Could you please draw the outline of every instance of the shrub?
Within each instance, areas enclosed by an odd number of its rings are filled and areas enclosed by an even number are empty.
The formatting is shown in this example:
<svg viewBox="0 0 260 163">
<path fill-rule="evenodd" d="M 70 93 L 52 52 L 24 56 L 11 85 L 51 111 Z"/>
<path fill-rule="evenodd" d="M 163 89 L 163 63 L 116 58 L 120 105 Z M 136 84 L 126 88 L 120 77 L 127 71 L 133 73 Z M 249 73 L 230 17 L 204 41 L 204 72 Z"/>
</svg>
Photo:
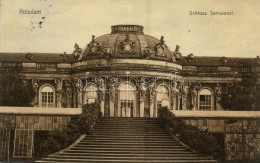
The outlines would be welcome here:
<svg viewBox="0 0 260 163">
<path fill-rule="evenodd" d="M 76 140 L 80 135 L 85 134 L 89 134 L 91 133 L 96 122 L 101 118 L 102 114 L 101 112 L 99 103 L 91 103 L 93 104 L 89 104 L 83 105 L 82 112 L 77 118 L 71 120 L 65 128 L 61 130 L 54 130 L 50 131 L 47 137 L 43 142 L 37 144 L 41 144 L 36 148 L 38 149 L 35 154 L 36 156 L 41 157 L 45 156 L 52 153 L 56 152 L 68 146 Z"/>
<path fill-rule="evenodd" d="M 173 113 L 169 111 L 167 107 L 163 107 L 159 109 L 159 117 L 162 122 L 168 126 L 173 134 L 177 136 L 180 140 L 181 141 L 195 150 L 202 154 L 216 158 L 220 158 L 219 154 L 224 152 L 221 151 L 225 148 L 222 149 L 217 140 L 214 136 L 206 130 L 203 130 L 196 127 L 192 125 L 187 124 L 181 119 L 176 117 Z"/>
</svg>

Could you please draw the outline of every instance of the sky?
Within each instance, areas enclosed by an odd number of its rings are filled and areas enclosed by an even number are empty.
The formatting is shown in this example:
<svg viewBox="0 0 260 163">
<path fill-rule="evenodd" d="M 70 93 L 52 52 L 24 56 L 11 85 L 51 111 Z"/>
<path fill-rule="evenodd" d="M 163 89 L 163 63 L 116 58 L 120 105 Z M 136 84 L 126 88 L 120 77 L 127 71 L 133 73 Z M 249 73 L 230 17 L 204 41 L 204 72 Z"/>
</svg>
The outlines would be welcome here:
<svg viewBox="0 0 260 163">
<path fill-rule="evenodd" d="M 0 52 L 19 52 L 61 53 L 65 52 L 69 54 L 73 52 L 75 42 L 83 49 L 91 40 L 91 35 L 99 36 L 110 33 L 112 25 L 123 24 L 135 24 L 144 26 L 144 33 L 155 37 L 159 39 L 163 35 L 167 46 L 173 51 L 178 44 L 182 55 L 187 55 L 192 53 L 196 56 L 215 56 L 238 57 L 255 57 L 260 55 L 260 0 L 254 0 L 169 0 L 18 0 L 0 0 Z M 210 15 L 210 11 L 214 11 L 233 12 L 233 15 Z M 42 14 L 22 14 L 21 10 L 24 11 L 39 10 Z M 190 15 L 190 12 L 207 12 L 207 15 Z"/>
</svg>

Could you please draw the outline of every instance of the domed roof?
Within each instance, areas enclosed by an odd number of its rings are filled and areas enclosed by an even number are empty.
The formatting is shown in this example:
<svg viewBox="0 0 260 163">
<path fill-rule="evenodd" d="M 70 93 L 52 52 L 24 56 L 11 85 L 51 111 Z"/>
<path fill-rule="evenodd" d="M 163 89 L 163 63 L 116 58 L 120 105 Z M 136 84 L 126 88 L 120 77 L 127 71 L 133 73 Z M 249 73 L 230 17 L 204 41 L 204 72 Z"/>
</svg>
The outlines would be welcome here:
<svg viewBox="0 0 260 163">
<path fill-rule="evenodd" d="M 80 60 L 86 60 L 100 58 L 133 58 L 161 60 L 175 62 L 174 56 L 170 50 L 166 45 L 164 41 L 163 35 L 160 40 L 154 37 L 147 35 L 143 34 L 143 27 L 138 25 L 116 25 L 111 27 L 111 34 L 106 34 L 96 38 L 92 35 L 92 41 L 82 50 Z"/>
</svg>

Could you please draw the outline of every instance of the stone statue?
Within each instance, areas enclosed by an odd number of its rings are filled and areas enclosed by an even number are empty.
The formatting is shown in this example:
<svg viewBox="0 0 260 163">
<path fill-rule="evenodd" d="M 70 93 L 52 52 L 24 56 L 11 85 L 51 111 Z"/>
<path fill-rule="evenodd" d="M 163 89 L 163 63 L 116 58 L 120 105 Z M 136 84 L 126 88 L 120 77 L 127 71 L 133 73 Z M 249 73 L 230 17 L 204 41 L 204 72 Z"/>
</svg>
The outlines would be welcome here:
<svg viewBox="0 0 260 163">
<path fill-rule="evenodd" d="M 186 105 L 187 101 L 187 97 L 189 88 L 189 85 L 184 83 L 182 94 L 182 109 L 185 110 L 187 109 Z"/>
<path fill-rule="evenodd" d="M 32 79 L 33 87 L 35 94 L 35 95 L 33 103 L 34 106 L 38 106 L 38 85 L 39 81 L 35 79 Z"/>
<path fill-rule="evenodd" d="M 190 89 L 191 99 L 191 106 L 192 110 L 195 110 L 197 107 L 197 97 L 198 91 L 201 87 L 201 83 L 196 83 L 198 82 L 190 84 L 191 85 Z"/>
<path fill-rule="evenodd" d="M 115 81 L 112 79 L 111 78 L 108 84 L 109 92 L 109 96 L 111 101 L 114 102 L 115 98 Z"/>
<path fill-rule="evenodd" d="M 219 103 L 221 99 L 221 87 L 219 83 L 218 82 L 214 88 L 214 91 L 216 99 L 216 102 Z"/>
<path fill-rule="evenodd" d="M 144 56 L 147 60 L 148 59 L 151 57 L 152 53 L 152 48 L 148 46 L 144 49 Z"/>
<path fill-rule="evenodd" d="M 176 45 L 176 47 L 175 52 L 178 53 L 179 53 L 180 46 L 178 45 Z"/>
<path fill-rule="evenodd" d="M 71 82 L 67 80 L 65 82 L 66 89 L 67 101 L 67 107 L 70 108 L 71 107 L 72 99 L 72 91 Z"/>
<path fill-rule="evenodd" d="M 62 89 L 63 81 L 60 79 L 56 79 L 56 84 L 57 98 L 57 106 L 60 107 L 61 107 L 62 97 Z"/>
<path fill-rule="evenodd" d="M 191 93 L 190 91 L 191 95 L 191 106 L 192 110 L 196 109 L 197 99 L 197 91 L 195 87 L 193 86 L 191 89 Z"/>
<path fill-rule="evenodd" d="M 165 36 L 161 36 L 160 42 L 162 46 L 163 45 L 165 44 L 164 37 Z"/>
</svg>

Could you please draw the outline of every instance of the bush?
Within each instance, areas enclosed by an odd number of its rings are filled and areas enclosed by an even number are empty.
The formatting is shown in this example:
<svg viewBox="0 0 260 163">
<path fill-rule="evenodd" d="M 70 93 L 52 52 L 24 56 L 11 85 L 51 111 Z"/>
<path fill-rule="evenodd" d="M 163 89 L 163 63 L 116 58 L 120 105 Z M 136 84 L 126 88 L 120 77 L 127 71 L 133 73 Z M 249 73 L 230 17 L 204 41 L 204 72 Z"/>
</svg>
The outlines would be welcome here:
<svg viewBox="0 0 260 163">
<path fill-rule="evenodd" d="M 101 118 L 102 114 L 101 112 L 99 103 L 91 103 L 93 104 L 89 104 L 83 105 L 82 112 L 77 118 L 71 120 L 65 128 L 61 130 L 54 130 L 50 131 L 47 137 L 42 143 L 37 143 L 40 144 L 37 148 L 38 149 L 35 154 L 36 156 L 41 157 L 45 156 L 49 154 L 53 153 L 65 148 L 74 142 L 80 135 L 85 134 L 89 134 L 91 133 L 96 122 Z"/>
<path fill-rule="evenodd" d="M 195 150 L 202 154 L 216 158 L 221 158 L 220 153 L 224 153 L 221 151 L 225 148 L 220 146 L 216 138 L 210 133 L 207 130 L 203 130 L 196 127 L 195 126 L 186 124 L 182 119 L 176 117 L 173 113 L 169 111 L 167 107 L 163 107 L 159 109 L 159 117 L 162 122 L 168 126 L 173 134 L 177 136 L 180 140 L 181 141 Z"/>
</svg>

